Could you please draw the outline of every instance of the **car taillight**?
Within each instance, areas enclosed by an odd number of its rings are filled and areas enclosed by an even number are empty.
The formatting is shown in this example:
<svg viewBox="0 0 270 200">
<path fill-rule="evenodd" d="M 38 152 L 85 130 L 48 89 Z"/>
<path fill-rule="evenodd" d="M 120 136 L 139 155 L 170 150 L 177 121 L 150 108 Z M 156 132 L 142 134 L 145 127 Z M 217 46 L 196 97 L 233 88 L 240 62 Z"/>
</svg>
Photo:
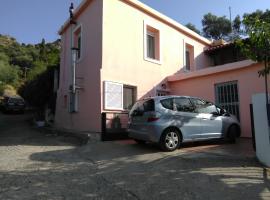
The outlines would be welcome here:
<svg viewBox="0 0 270 200">
<path fill-rule="evenodd" d="M 157 117 L 149 117 L 147 120 L 147 122 L 153 122 L 159 120 L 159 118 Z"/>
</svg>

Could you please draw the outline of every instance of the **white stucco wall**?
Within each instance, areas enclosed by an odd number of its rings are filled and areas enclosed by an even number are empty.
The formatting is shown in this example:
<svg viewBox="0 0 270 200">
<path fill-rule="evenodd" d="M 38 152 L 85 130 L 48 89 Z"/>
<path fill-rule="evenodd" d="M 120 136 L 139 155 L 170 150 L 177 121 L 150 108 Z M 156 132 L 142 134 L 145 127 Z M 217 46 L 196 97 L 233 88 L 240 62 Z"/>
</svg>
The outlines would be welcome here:
<svg viewBox="0 0 270 200">
<path fill-rule="evenodd" d="M 256 138 L 256 154 L 258 159 L 265 165 L 269 167 L 270 167 L 270 145 L 269 128 L 267 118 L 266 101 L 265 94 L 255 94 L 257 95 L 253 95 L 252 99 L 254 116 L 255 140 Z"/>
</svg>

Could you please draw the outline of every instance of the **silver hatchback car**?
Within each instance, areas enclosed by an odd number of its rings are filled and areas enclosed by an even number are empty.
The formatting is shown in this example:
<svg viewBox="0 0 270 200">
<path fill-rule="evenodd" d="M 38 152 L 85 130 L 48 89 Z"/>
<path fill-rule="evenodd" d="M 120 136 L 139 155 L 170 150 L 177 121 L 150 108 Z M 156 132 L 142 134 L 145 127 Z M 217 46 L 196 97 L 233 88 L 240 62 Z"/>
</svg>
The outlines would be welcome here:
<svg viewBox="0 0 270 200">
<path fill-rule="evenodd" d="M 224 109 L 220 108 L 212 103 L 199 98 L 186 96 L 164 96 L 160 97 L 155 97 L 137 101 L 129 113 L 129 122 L 128 129 L 129 137 L 135 139 L 138 143 L 151 142 L 158 143 L 163 151 L 173 151 L 179 147 L 182 142 L 220 138 L 225 138 L 232 142 L 235 142 L 236 138 L 240 137 L 241 131 L 239 122 L 236 117 L 226 112 Z"/>
</svg>

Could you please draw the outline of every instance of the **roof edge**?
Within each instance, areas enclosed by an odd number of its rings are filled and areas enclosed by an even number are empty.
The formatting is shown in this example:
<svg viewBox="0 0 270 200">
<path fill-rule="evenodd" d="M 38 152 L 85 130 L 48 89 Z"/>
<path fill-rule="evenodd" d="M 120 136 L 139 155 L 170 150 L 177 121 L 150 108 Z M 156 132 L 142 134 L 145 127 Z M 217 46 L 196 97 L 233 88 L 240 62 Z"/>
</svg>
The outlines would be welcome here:
<svg viewBox="0 0 270 200">
<path fill-rule="evenodd" d="M 198 40 L 203 43 L 207 45 L 211 45 L 212 42 L 206 38 L 200 35 L 181 24 L 173 19 L 163 14 L 147 5 L 143 3 L 138 0 L 120 0 L 134 6 L 135 7 L 147 13 L 155 18 L 156 18 L 166 24 L 173 27 L 174 28 L 183 33 L 190 36 L 194 39 Z"/>
<path fill-rule="evenodd" d="M 239 61 L 234 63 L 230 63 L 213 67 L 210 67 L 195 71 L 194 72 L 184 73 L 175 74 L 167 77 L 167 81 L 170 82 L 174 82 L 181 81 L 189 79 L 201 77 L 208 76 L 212 75 L 226 72 L 233 71 L 254 66 L 255 66 L 260 63 L 253 61 L 248 59 L 248 60 Z"/>
<path fill-rule="evenodd" d="M 181 32 L 207 45 L 211 45 L 211 41 L 198 34 L 184 26 L 174 20 L 163 14 L 159 12 L 147 5 L 137 0 L 119 0 L 133 6 L 154 17 L 170 26 L 171 26 Z M 83 0 L 77 8 L 75 9 L 74 14 L 74 18 L 77 18 L 90 3 L 93 0 Z M 63 33 L 69 26 L 69 18 L 62 26 L 58 32 L 59 35 L 63 34 Z"/>
</svg>

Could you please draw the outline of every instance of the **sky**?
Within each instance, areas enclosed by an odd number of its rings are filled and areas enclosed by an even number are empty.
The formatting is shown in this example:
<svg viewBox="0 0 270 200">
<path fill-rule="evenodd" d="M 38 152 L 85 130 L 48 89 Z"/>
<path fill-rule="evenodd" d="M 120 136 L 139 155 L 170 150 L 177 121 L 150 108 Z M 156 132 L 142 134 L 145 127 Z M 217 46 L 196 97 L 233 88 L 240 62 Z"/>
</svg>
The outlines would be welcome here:
<svg viewBox="0 0 270 200">
<path fill-rule="evenodd" d="M 81 0 L 0 0 L 0 34 L 9 35 L 16 38 L 21 43 L 27 43 L 35 44 L 40 42 L 44 38 L 47 42 L 51 42 L 59 38 L 57 33 L 62 24 L 65 22 L 69 15 L 68 10 L 71 2 L 73 2 L 75 6 L 78 6 Z M 190 22 L 200 29 L 201 29 L 201 21 L 204 14 L 210 12 L 218 16 L 227 16 L 229 19 L 229 7 L 232 7 L 232 19 L 238 14 L 241 16 L 245 13 L 249 13 L 259 9 L 263 10 L 270 9 L 270 0 L 140 0 L 144 3 L 184 25 Z"/>
</svg>

